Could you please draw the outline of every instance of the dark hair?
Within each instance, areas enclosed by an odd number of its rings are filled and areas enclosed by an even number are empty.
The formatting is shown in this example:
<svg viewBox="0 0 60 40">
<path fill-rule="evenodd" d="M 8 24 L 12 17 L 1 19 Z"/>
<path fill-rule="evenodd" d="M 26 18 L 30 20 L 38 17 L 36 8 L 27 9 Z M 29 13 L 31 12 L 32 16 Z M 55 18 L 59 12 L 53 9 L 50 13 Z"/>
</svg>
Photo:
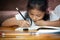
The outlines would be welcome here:
<svg viewBox="0 0 60 40">
<path fill-rule="evenodd" d="M 45 12 L 45 14 L 43 18 L 43 20 L 48 20 L 49 19 L 49 15 L 46 11 L 48 7 L 48 0 L 28 0 L 27 7 L 27 11 L 28 11 L 35 8 L 43 12 Z M 31 19 L 28 14 L 27 12 L 26 18 L 27 17 L 29 17 Z"/>
<path fill-rule="evenodd" d="M 46 11 L 46 10 L 48 7 L 48 0 L 28 0 L 27 9 L 28 10 L 36 8 L 41 11 Z"/>
</svg>

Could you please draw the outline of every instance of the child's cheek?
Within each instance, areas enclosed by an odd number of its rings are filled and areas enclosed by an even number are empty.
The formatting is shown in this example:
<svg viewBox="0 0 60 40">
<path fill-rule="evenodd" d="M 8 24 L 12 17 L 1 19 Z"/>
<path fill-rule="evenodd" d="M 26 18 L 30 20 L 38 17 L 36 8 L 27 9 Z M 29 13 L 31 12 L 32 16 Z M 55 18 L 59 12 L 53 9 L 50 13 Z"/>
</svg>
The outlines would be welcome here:
<svg viewBox="0 0 60 40">
<path fill-rule="evenodd" d="M 29 15 L 31 19 L 32 19 L 32 15 Z"/>
</svg>

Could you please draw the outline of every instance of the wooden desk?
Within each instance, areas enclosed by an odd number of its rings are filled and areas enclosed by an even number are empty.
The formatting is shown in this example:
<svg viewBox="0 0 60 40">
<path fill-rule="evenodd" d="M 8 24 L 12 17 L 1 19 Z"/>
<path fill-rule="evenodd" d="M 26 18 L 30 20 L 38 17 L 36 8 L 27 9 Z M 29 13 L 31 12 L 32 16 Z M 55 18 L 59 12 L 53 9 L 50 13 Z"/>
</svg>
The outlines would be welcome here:
<svg viewBox="0 0 60 40">
<path fill-rule="evenodd" d="M 56 34 L 43 34 L 37 35 L 33 35 L 27 34 L 29 35 L 24 34 L 26 35 L 8 35 L 5 37 L 3 36 L 2 38 L 0 35 L 0 40 L 60 40 L 60 35 Z M 13 33 L 10 34 L 15 34 L 14 31 L 16 30 L 13 30 L 17 27 L 0 27 L 0 30 L 11 30 Z M 8 32 L 7 31 L 7 33 L 8 33 Z"/>
</svg>

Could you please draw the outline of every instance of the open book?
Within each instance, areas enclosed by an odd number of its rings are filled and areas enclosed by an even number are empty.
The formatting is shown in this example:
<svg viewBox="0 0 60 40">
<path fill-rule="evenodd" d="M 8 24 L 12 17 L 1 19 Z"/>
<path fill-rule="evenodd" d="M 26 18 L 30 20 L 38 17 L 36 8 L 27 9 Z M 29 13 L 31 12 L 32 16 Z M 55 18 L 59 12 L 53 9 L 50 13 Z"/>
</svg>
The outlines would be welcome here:
<svg viewBox="0 0 60 40">
<path fill-rule="evenodd" d="M 60 34 L 60 27 L 56 27 L 48 26 L 33 26 L 35 27 L 30 27 L 26 29 L 29 30 L 33 30 L 31 31 L 36 30 L 37 30 L 34 34 L 38 35 L 43 34 Z M 21 27 L 14 29 L 17 31 L 23 31 L 24 28 L 19 28 Z"/>
<path fill-rule="evenodd" d="M 35 26 L 31 27 L 27 27 L 29 28 L 23 27 L 19 27 L 14 30 L 19 31 L 20 29 L 20 31 L 24 29 L 31 30 L 41 30 L 39 29 L 43 30 L 41 29 L 46 29 L 50 30 L 48 29 L 52 30 L 53 29 L 60 30 L 60 27 L 56 27 L 50 26 Z"/>
</svg>

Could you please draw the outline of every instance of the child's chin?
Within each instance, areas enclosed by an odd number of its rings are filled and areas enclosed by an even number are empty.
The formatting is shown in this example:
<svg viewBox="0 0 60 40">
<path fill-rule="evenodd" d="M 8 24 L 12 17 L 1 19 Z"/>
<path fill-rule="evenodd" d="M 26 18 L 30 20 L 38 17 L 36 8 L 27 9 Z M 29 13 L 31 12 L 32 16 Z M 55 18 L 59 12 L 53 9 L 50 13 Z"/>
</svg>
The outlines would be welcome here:
<svg viewBox="0 0 60 40">
<path fill-rule="evenodd" d="M 34 20 L 34 22 L 35 22 L 39 20 Z"/>
</svg>

